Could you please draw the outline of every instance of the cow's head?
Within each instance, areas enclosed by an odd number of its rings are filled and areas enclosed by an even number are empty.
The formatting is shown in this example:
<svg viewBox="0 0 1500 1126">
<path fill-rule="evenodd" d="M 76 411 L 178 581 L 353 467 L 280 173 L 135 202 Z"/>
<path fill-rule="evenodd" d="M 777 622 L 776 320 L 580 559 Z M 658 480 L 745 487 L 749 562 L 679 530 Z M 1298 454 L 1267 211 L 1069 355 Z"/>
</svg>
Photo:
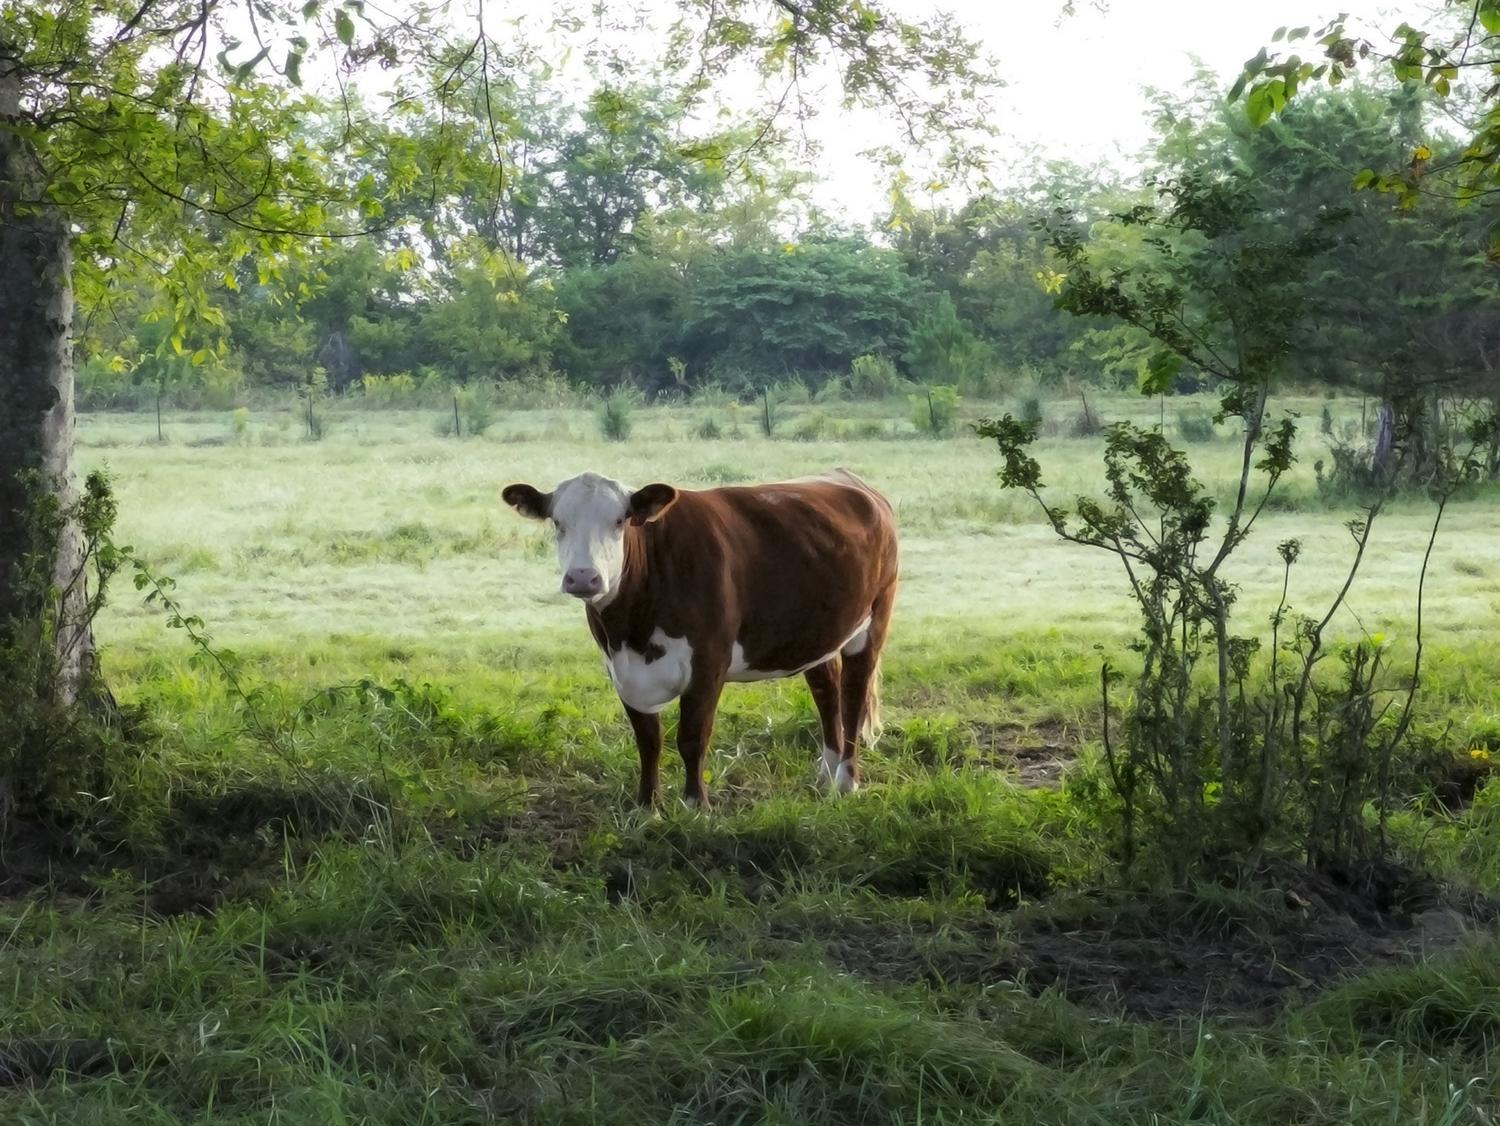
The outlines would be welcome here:
<svg viewBox="0 0 1500 1126">
<path fill-rule="evenodd" d="M 658 519 L 679 497 L 673 486 L 656 482 L 634 491 L 614 480 L 587 473 L 563 482 L 550 493 L 542 493 L 529 484 L 511 484 L 502 491 L 503 500 L 524 516 L 553 523 L 562 577 L 561 591 L 597 605 L 607 604 L 618 590 L 624 559 L 624 538 L 627 525 L 639 525 Z"/>
</svg>

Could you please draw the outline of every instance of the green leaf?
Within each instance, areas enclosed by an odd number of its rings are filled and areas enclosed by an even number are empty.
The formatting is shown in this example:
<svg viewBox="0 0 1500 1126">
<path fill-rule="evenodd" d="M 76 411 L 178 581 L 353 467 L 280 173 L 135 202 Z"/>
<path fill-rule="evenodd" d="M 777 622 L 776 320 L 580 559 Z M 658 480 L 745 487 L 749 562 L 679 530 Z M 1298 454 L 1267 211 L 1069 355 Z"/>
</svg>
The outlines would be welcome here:
<svg viewBox="0 0 1500 1126">
<path fill-rule="evenodd" d="M 1157 351 L 1151 355 L 1144 370 L 1139 375 L 1138 386 L 1142 395 L 1158 395 L 1170 390 L 1183 364 L 1182 358 L 1173 352 Z"/>
<path fill-rule="evenodd" d="M 286 58 L 285 73 L 288 80 L 295 86 L 300 86 L 300 67 L 303 56 L 299 53 L 289 51 Z"/>
<path fill-rule="evenodd" d="M 1500 4 L 1493 0 L 1486 0 L 1482 4 L 1478 13 L 1479 19 L 1485 30 L 1491 34 L 1500 34 Z"/>
<path fill-rule="evenodd" d="M 354 37 L 354 25 L 352 19 L 346 10 L 341 9 L 336 12 L 335 18 L 337 35 L 341 42 L 347 46 L 351 45 Z"/>
<path fill-rule="evenodd" d="M 1273 112 L 1272 101 L 1267 85 L 1262 84 L 1252 90 L 1246 102 L 1247 115 L 1253 126 L 1258 127 L 1263 126 L 1270 118 Z"/>
</svg>

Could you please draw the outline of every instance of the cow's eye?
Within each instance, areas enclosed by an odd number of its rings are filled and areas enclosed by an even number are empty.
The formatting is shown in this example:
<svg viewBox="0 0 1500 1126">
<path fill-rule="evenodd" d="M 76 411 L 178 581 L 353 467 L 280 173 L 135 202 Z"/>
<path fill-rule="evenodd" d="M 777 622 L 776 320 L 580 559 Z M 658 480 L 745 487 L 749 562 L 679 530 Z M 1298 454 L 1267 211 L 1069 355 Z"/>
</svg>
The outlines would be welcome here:
<svg viewBox="0 0 1500 1126">
<path fill-rule="evenodd" d="M 623 529 L 626 523 L 626 519 L 622 517 L 617 520 L 615 525 L 616 529 Z"/>
<path fill-rule="evenodd" d="M 554 521 L 555 530 L 559 536 L 565 534 L 565 528 L 560 522 Z"/>
</svg>

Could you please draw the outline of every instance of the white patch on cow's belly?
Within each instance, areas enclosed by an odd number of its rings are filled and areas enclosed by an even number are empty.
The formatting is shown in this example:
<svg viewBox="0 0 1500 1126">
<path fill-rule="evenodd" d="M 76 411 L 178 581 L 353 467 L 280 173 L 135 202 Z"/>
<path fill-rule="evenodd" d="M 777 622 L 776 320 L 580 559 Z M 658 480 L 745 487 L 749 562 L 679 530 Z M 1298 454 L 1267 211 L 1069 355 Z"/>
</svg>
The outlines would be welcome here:
<svg viewBox="0 0 1500 1126">
<path fill-rule="evenodd" d="M 681 695 L 690 681 L 692 669 L 692 649 L 686 638 L 670 638 L 660 627 L 651 634 L 650 642 L 664 651 L 661 656 L 648 662 L 645 656 L 625 645 L 606 656 L 606 666 L 613 684 L 622 701 L 634 710 L 650 714 L 658 713 L 669 703 Z"/>
<path fill-rule="evenodd" d="M 788 670 L 770 670 L 751 668 L 746 660 L 742 645 L 738 642 L 733 643 L 727 679 L 732 682 L 749 682 L 790 677 L 803 673 L 830 660 L 841 653 L 848 655 L 855 655 L 863 651 L 867 644 L 870 619 L 867 615 L 848 639 L 832 651 L 814 660 Z"/>
<path fill-rule="evenodd" d="M 871 618 L 867 615 L 849 638 L 840 648 L 840 652 L 846 656 L 854 656 L 863 652 L 868 644 Z"/>
</svg>

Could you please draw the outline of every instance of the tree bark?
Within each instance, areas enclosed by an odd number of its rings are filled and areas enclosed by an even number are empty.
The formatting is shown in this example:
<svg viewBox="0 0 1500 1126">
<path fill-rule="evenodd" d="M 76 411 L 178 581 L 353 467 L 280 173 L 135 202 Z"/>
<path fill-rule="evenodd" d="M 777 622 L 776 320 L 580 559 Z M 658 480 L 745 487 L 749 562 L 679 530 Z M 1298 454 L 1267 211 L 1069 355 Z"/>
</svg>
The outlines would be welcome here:
<svg viewBox="0 0 1500 1126">
<path fill-rule="evenodd" d="M 58 662 L 56 690 L 62 703 L 74 702 L 94 668 L 95 648 L 88 617 L 84 549 L 78 529 L 69 522 L 56 544 L 34 543 L 35 505 L 49 493 L 66 508 L 73 502 L 74 390 L 71 335 L 73 311 L 71 235 L 63 215 L 45 202 L 41 170 L 29 141 L 16 130 L 22 112 L 20 79 L 16 54 L 0 41 L 0 640 L 34 639 L 55 645 Z M 48 566 L 56 593 L 20 581 L 27 567 Z M 36 487 L 27 486 L 27 473 L 39 474 Z"/>
<path fill-rule="evenodd" d="M 1383 477 L 1388 474 L 1394 462 L 1395 452 L 1395 430 L 1396 414 L 1394 404 L 1388 399 L 1383 398 L 1379 405 L 1377 420 L 1377 429 L 1372 457 L 1372 468 Z"/>
</svg>

